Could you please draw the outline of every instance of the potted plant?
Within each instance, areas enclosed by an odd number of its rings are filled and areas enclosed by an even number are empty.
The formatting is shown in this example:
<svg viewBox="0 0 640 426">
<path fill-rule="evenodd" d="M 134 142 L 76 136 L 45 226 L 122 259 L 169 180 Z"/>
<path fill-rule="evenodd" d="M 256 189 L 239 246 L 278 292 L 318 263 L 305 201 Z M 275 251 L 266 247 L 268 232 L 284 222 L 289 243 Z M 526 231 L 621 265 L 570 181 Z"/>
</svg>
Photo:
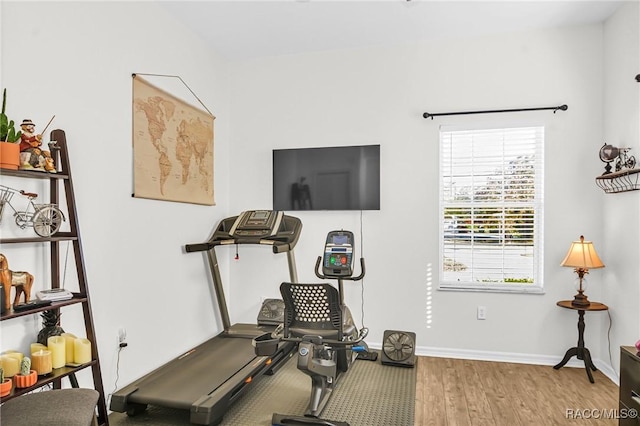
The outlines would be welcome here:
<svg viewBox="0 0 640 426">
<path fill-rule="evenodd" d="M 14 376 L 14 379 L 16 388 L 26 388 L 32 386 L 36 383 L 38 376 L 36 370 L 31 370 L 31 362 L 30 358 L 25 356 L 22 360 L 20 366 L 20 372 Z"/>
<path fill-rule="evenodd" d="M 21 131 L 16 131 L 14 121 L 9 119 L 6 114 L 6 88 L 3 91 L 3 96 L 2 109 L 0 115 L 0 168 L 4 168 L 17 170 L 19 165 L 20 149 Z"/>
<path fill-rule="evenodd" d="M 11 379 L 5 379 L 4 373 L 4 369 L 0 366 L 0 397 L 3 397 L 8 395 L 11 391 L 12 387 L 12 383 L 13 383 Z"/>
</svg>

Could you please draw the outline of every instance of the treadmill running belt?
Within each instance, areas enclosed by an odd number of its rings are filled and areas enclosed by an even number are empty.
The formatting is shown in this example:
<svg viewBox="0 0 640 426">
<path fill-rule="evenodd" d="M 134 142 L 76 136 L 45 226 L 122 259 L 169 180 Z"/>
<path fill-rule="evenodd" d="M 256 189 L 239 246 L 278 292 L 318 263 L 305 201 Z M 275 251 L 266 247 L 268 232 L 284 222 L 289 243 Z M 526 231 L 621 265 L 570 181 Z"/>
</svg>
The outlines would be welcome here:
<svg viewBox="0 0 640 426">
<path fill-rule="evenodd" d="M 177 358 L 138 381 L 129 385 L 139 388 L 129 396 L 129 401 L 133 403 L 149 404 L 182 409 L 190 409 L 191 405 L 201 397 L 210 393 L 226 382 L 236 373 L 256 358 L 251 340 L 246 339 L 217 336 L 195 348 L 185 356 Z"/>
</svg>

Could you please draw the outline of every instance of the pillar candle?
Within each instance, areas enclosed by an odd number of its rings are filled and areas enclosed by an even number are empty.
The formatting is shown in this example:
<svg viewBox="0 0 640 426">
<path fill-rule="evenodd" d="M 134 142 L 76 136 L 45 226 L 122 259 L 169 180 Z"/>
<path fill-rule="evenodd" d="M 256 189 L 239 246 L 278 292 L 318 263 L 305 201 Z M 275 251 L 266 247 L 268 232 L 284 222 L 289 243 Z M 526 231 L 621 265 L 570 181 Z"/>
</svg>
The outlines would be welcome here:
<svg viewBox="0 0 640 426">
<path fill-rule="evenodd" d="M 66 364 L 70 364 L 74 363 L 74 341 L 76 340 L 76 336 L 70 333 L 64 333 L 60 335 L 65 339 L 65 347 L 66 361 L 65 359 Z"/>
<path fill-rule="evenodd" d="M 24 355 L 21 353 L 17 351 L 13 350 L 9 350 L 2 353 L 2 355 L 3 355 L 16 357 L 20 363 L 22 360 Z"/>
<path fill-rule="evenodd" d="M 6 355 L 2 355 L 0 358 L 4 372 L 5 377 L 12 377 L 18 373 L 19 369 L 20 363 L 16 357 Z"/>
<path fill-rule="evenodd" d="M 90 362 L 92 360 L 91 355 L 91 342 L 87 339 L 79 338 L 74 340 L 74 362 L 77 364 L 82 364 Z"/>
<path fill-rule="evenodd" d="M 66 363 L 65 345 L 66 345 L 64 337 L 59 336 L 50 336 L 47 341 L 47 347 L 51 352 L 52 362 L 52 366 L 54 369 L 63 367 Z"/>
<path fill-rule="evenodd" d="M 39 343 L 31 343 L 30 348 L 30 354 L 43 350 L 48 350 L 47 346 Z"/>
<path fill-rule="evenodd" d="M 39 350 L 31 354 L 31 359 L 32 363 L 31 365 L 31 369 L 37 371 L 37 375 L 45 375 L 51 373 L 52 369 L 52 360 L 51 351 L 47 350 Z"/>
</svg>

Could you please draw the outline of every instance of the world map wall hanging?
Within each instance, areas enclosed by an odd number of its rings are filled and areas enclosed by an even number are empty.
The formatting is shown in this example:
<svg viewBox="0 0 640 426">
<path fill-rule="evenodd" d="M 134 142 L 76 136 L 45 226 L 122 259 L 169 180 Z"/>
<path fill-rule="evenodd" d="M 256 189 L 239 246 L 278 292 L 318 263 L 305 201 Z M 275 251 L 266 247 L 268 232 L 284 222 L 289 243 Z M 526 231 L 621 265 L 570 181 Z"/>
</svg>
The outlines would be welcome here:
<svg viewBox="0 0 640 426">
<path fill-rule="evenodd" d="M 214 196 L 214 115 L 151 83 L 137 74 L 133 74 L 133 118 L 133 197 L 207 205 L 215 205 Z M 176 76 L 160 76 L 177 78 L 184 84 L 183 80 Z"/>
</svg>

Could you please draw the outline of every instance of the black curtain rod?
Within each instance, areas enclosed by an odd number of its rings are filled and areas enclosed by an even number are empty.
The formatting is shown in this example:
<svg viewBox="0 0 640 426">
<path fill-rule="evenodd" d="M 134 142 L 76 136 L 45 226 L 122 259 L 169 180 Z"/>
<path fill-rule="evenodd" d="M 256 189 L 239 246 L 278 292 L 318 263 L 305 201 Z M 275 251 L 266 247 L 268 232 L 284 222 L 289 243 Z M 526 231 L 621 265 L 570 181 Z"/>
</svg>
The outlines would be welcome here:
<svg viewBox="0 0 640 426">
<path fill-rule="evenodd" d="M 640 74 L 637 74 L 635 78 L 637 82 L 640 82 Z"/>
<path fill-rule="evenodd" d="M 554 113 L 559 110 L 565 111 L 569 108 L 566 104 L 558 106 L 534 108 L 516 109 L 498 110 L 476 111 L 457 112 L 437 113 L 433 114 L 426 112 L 422 114 L 425 119 L 430 118 L 433 120 L 433 117 L 437 116 L 458 115 L 482 114 L 487 113 L 494 113 L 517 112 L 528 111 L 549 110 L 553 110 Z"/>
</svg>

